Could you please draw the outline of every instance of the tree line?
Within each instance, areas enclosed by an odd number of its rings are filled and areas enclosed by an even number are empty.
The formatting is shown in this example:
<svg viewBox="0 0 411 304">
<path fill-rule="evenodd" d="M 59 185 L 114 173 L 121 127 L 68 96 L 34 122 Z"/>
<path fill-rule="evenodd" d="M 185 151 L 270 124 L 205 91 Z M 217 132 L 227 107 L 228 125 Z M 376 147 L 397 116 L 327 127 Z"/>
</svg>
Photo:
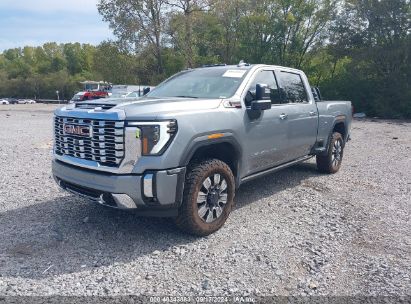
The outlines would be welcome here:
<svg viewBox="0 0 411 304">
<path fill-rule="evenodd" d="M 411 0 L 179 0 L 99 0 L 98 9 L 104 20 L 108 22 L 116 37 L 115 41 L 106 41 L 97 46 L 75 43 L 64 44 L 48 43 L 40 47 L 27 47 L 7 50 L 0 54 L 0 96 L 11 96 L 52 98 L 58 89 L 64 98 L 70 98 L 79 87 L 79 81 L 87 79 L 103 80 L 119 84 L 141 84 L 154 85 L 182 69 L 217 63 L 235 64 L 242 60 L 251 63 L 262 63 L 288 66 L 303 69 L 309 77 L 312 84 L 320 87 L 326 99 L 352 100 L 357 111 L 365 112 L 370 116 L 397 118 L 411 118 Z"/>
</svg>

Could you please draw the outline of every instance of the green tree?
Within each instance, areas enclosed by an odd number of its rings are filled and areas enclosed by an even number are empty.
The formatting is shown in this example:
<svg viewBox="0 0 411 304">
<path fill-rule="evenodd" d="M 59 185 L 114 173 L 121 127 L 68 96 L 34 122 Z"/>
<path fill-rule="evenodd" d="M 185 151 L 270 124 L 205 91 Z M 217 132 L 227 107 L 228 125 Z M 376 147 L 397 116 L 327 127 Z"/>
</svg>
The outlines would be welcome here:
<svg viewBox="0 0 411 304">
<path fill-rule="evenodd" d="M 70 74 L 73 75 L 80 73 L 85 70 L 89 70 L 89 67 L 85 61 L 85 59 L 84 52 L 80 43 L 73 43 L 75 44 L 68 43 L 63 46 L 63 51 L 64 57 L 67 63 L 67 68 Z"/>
<path fill-rule="evenodd" d="M 102 80 L 114 83 L 121 84 L 137 83 L 136 65 L 137 63 L 136 57 L 131 55 L 126 52 L 121 50 L 114 42 L 107 41 L 100 44 L 95 53 L 93 59 L 93 68 L 97 75 L 102 76 Z"/>
<path fill-rule="evenodd" d="M 410 57 L 411 43 L 411 8 L 409 0 L 347 0 L 340 16 L 336 20 L 332 30 L 330 50 L 337 60 L 346 56 L 351 58 L 347 73 L 336 78 L 334 83 L 325 83 L 326 90 L 332 87 L 337 97 L 352 99 L 357 109 L 365 112 L 370 115 L 385 117 L 411 117 L 411 61 Z"/>
<path fill-rule="evenodd" d="M 175 32 L 179 32 L 183 31 L 184 42 L 182 44 L 181 40 L 176 40 L 180 47 L 183 51 L 186 62 L 186 67 L 190 68 L 194 67 L 194 44 L 193 35 L 193 24 L 195 21 L 195 15 L 199 12 L 205 11 L 209 9 L 209 5 L 208 1 L 202 0 L 167 0 L 166 2 L 172 9 L 174 8 L 180 11 L 176 14 L 182 22 L 178 24 L 178 30 L 174 29 Z"/>
<path fill-rule="evenodd" d="M 163 39 L 165 28 L 165 13 L 167 4 L 165 0 L 99 0 L 98 9 L 104 20 L 108 22 L 122 45 L 137 52 L 147 48 L 151 49 L 157 62 L 157 73 L 162 74 L 164 70 L 163 64 L 162 49 L 164 44 Z"/>
</svg>

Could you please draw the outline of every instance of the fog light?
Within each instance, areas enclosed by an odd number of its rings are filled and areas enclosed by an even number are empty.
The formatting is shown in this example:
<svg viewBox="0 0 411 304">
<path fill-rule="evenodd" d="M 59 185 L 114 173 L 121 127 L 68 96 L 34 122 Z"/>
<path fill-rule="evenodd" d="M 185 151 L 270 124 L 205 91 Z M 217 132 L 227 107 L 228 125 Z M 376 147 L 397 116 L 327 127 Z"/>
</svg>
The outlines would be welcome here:
<svg viewBox="0 0 411 304">
<path fill-rule="evenodd" d="M 153 183 L 154 175 L 152 174 L 146 174 L 143 179 L 143 188 L 144 196 L 148 198 L 152 198 L 154 197 L 153 190 Z"/>
</svg>

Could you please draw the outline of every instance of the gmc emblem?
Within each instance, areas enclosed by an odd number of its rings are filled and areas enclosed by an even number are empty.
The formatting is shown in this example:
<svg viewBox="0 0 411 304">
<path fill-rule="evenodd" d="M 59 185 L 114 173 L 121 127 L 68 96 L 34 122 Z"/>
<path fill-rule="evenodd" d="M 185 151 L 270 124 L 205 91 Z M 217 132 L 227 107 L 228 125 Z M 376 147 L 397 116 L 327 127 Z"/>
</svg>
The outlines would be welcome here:
<svg viewBox="0 0 411 304">
<path fill-rule="evenodd" d="M 65 124 L 64 123 L 63 129 L 65 134 L 74 135 L 85 137 L 87 137 L 91 136 L 91 131 L 90 126 L 84 125 Z"/>
</svg>

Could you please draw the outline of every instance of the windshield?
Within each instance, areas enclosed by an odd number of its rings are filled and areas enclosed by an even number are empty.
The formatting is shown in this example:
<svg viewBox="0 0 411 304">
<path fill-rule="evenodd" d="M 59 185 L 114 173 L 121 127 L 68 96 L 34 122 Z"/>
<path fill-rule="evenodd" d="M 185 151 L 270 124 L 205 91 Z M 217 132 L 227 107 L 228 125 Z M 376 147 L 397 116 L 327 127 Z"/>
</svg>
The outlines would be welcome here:
<svg viewBox="0 0 411 304">
<path fill-rule="evenodd" d="M 81 94 L 76 94 L 76 96 L 75 94 L 71 100 L 74 101 L 80 101 L 81 100 L 83 95 Z"/>
<path fill-rule="evenodd" d="M 97 90 L 99 89 L 99 85 L 97 84 L 85 84 L 84 89 L 85 87 L 86 92 L 88 90 L 92 91 L 93 90 Z"/>
<path fill-rule="evenodd" d="M 122 92 L 124 93 L 111 93 L 113 94 L 109 97 L 114 98 L 124 98 L 126 94 L 127 93 Z"/>
<path fill-rule="evenodd" d="M 208 68 L 184 71 L 174 76 L 161 84 L 146 96 L 151 97 L 175 97 L 198 98 L 206 98 L 210 99 L 219 98 L 228 98 L 234 95 L 248 71 L 249 70 L 237 68 L 219 68 Z"/>
<path fill-rule="evenodd" d="M 125 97 L 128 98 L 133 98 L 140 97 L 140 93 L 139 91 L 136 91 L 128 93 Z"/>
</svg>

